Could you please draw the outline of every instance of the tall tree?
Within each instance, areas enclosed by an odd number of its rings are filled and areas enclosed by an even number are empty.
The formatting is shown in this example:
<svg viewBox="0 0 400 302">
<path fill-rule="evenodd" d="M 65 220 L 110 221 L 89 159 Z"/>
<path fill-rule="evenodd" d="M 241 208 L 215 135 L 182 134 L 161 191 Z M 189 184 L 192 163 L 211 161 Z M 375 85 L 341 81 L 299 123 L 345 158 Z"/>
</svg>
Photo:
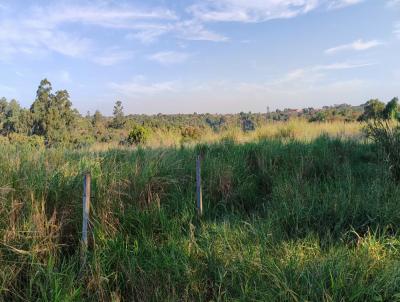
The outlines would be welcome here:
<svg viewBox="0 0 400 302">
<path fill-rule="evenodd" d="M 56 91 L 53 95 L 51 83 L 47 79 L 43 79 L 38 87 L 36 99 L 32 105 L 31 110 L 33 120 L 32 125 L 32 134 L 44 136 L 48 144 L 52 144 L 66 142 L 70 139 L 72 131 L 74 127 L 77 114 L 72 108 L 72 104 L 68 92 L 65 90 Z"/>
<path fill-rule="evenodd" d="M 113 112 L 113 115 L 114 117 L 112 122 L 111 125 L 112 128 L 119 129 L 123 128 L 125 121 L 124 116 L 122 103 L 121 101 L 117 101 L 115 104 Z"/>
<path fill-rule="evenodd" d="M 5 113 L 8 103 L 6 98 L 2 97 L 1 99 L 0 97 L 0 128 L 4 127 L 2 126 L 5 120 Z"/>
<path fill-rule="evenodd" d="M 4 115 L 5 117 L 3 125 L 3 131 L 6 135 L 17 131 L 19 124 L 19 120 L 21 108 L 17 101 L 13 99 L 8 104 L 5 109 L 5 113 Z"/>
<path fill-rule="evenodd" d="M 16 100 L 12 99 L 7 105 L 4 110 L 4 114 L 2 126 L 2 133 L 6 135 L 16 132 L 16 133 L 27 134 L 29 133 L 29 124 L 30 120 L 29 113 L 26 109 L 22 108 Z"/>
<path fill-rule="evenodd" d="M 31 106 L 30 110 L 32 114 L 33 122 L 31 133 L 35 135 L 40 135 L 44 136 L 47 132 L 47 116 L 51 103 L 53 97 L 52 90 L 52 85 L 47 79 L 43 79 L 40 83 L 36 93 L 36 98 Z"/>
</svg>

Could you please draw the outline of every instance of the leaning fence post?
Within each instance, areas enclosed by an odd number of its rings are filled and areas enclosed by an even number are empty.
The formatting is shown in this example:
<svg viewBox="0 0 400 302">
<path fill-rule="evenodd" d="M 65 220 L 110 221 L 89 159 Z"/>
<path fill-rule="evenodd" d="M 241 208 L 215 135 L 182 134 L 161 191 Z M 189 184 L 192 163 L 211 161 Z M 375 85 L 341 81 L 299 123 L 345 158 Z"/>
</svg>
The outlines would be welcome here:
<svg viewBox="0 0 400 302">
<path fill-rule="evenodd" d="M 197 204 L 197 208 L 198 214 L 200 217 L 203 213 L 202 195 L 201 178 L 201 156 L 199 155 L 197 156 L 196 165 L 196 186 Z"/>
<path fill-rule="evenodd" d="M 84 265 L 86 261 L 86 253 L 88 246 L 88 233 L 89 215 L 90 207 L 91 185 L 91 175 L 88 171 L 84 176 L 83 185 L 83 212 L 82 233 L 82 264 Z"/>
</svg>

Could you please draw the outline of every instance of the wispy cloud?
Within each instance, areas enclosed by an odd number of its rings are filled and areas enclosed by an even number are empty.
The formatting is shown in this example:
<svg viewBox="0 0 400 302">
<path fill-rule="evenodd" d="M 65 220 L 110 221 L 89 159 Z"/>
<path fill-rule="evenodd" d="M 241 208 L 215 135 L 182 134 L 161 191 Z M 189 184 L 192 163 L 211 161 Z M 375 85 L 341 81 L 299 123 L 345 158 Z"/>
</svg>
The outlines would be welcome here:
<svg viewBox="0 0 400 302">
<path fill-rule="evenodd" d="M 138 32 L 148 30 L 155 26 L 153 22 L 168 22 L 177 20 L 175 13 L 167 9 L 155 8 L 147 10 L 140 10 L 130 6 L 108 6 L 101 2 L 92 2 L 91 4 L 77 5 L 56 4 L 45 6 L 28 7 L 22 11 L 13 11 L 7 10 L 7 15 L 0 20 L 0 57 L 5 60 L 18 54 L 37 55 L 42 55 L 48 52 L 53 52 L 72 57 L 92 56 L 96 51 L 95 41 L 93 37 L 89 38 L 82 35 L 71 29 L 68 25 L 77 23 L 79 26 L 98 27 L 125 30 L 134 30 Z M 122 60 L 126 57 L 127 52 L 109 55 L 98 55 L 96 60 L 101 64 L 109 65 Z"/>
<path fill-rule="evenodd" d="M 351 62 L 339 62 L 341 63 L 337 63 L 322 65 L 318 65 L 313 67 L 312 69 L 315 70 L 339 70 L 350 69 L 366 67 L 372 66 L 377 64 L 373 62 L 363 62 L 359 63 Z"/>
<path fill-rule="evenodd" d="M 132 98 L 136 96 L 150 96 L 158 94 L 175 93 L 175 95 L 185 93 L 214 93 L 217 91 L 222 94 L 237 91 L 244 92 L 248 95 L 252 95 L 262 91 L 270 93 L 283 93 L 300 91 L 320 89 L 317 87 L 338 87 L 344 85 L 360 84 L 361 80 L 338 81 L 328 76 L 338 71 L 351 69 L 364 68 L 376 64 L 369 62 L 338 62 L 336 63 L 310 66 L 291 70 L 286 73 L 271 80 L 263 82 L 233 82 L 228 80 L 224 80 L 211 83 L 201 83 L 193 86 L 188 84 L 182 85 L 177 81 L 149 82 L 145 77 L 139 76 L 134 78 L 130 81 L 122 83 L 110 83 L 109 87 L 116 92 L 127 97 Z"/>
<path fill-rule="evenodd" d="M 360 39 L 348 44 L 345 44 L 341 45 L 325 50 L 326 55 L 327 54 L 335 54 L 339 52 L 346 51 L 362 51 L 366 50 L 382 45 L 383 43 L 377 40 L 365 41 L 361 39 Z"/>
<path fill-rule="evenodd" d="M 125 36 L 126 38 L 130 40 L 132 39 L 136 39 L 140 41 L 145 44 L 149 44 L 154 42 L 160 37 L 172 31 L 173 30 L 173 26 L 169 24 L 155 23 L 145 23 L 141 24 L 137 24 L 135 28 L 131 28 L 132 31 Z"/>
<path fill-rule="evenodd" d="M 98 64 L 105 66 L 111 66 L 133 58 L 135 52 L 131 51 L 125 51 L 113 48 L 112 48 L 99 55 L 92 58 L 92 61 Z"/>
<path fill-rule="evenodd" d="M 281 89 L 286 90 L 289 86 L 292 89 L 297 89 L 321 85 L 321 81 L 326 78 L 328 74 L 336 71 L 361 68 L 372 66 L 376 64 L 372 62 L 338 62 L 336 63 L 327 64 L 321 65 L 317 65 L 295 69 L 290 71 L 283 75 L 263 84 L 267 88 L 280 90 Z"/>
<path fill-rule="evenodd" d="M 0 19 L 0 60 L 7 60 L 18 55 L 37 56 L 43 56 L 49 53 L 55 53 L 72 57 L 82 57 L 103 65 L 113 65 L 128 59 L 132 56 L 128 50 L 104 54 L 98 43 L 98 34 L 87 34 L 92 30 L 110 30 L 120 31 L 128 39 L 136 39 L 144 43 L 152 43 L 166 35 L 181 40 L 224 42 L 230 39 L 225 35 L 214 31 L 207 27 L 207 22 L 223 22 L 227 21 L 248 22 L 261 22 L 273 19 L 284 18 L 290 18 L 307 13 L 320 7 L 341 7 L 358 3 L 360 0 L 221 0 L 217 1 L 207 0 L 195 0 L 193 4 L 188 6 L 186 13 L 179 13 L 165 7 L 143 6 L 138 7 L 128 2 L 93 0 L 82 2 L 48 2 L 44 4 L 26 5 L 23 10 L 2 5 L 4 13 Z"/>
<path fill-rule="evenodd" d="M 190 56 L 190 54 L 182 52 L 170 51 L 163 51 L 165 52 L 160 52 L 153 54 L 148 57 L 150 60 L 155 61 L 161 64 L 165 65 L 169 65 L 182 63 L 186 61 Z"/>
<path fill-rule="evenodd" d="M 364 0 L 281 0 L 222 0 L 218 1 L 204 0 L 196 3 L 188 8 L 188 12 L 192 14 L 196 19 L 205 22 L 262 22 L 274 19 L 292 18 L 312 11 L 320 7 L 327 9 L 337 9 L 360 3 Z"/>
<path fill-rule="evenodd" d="M 175 28 L 177 36 L 187 40 L 198 41 L 224 42 L 230 39 L 225 36 L 220 34 L 209 30 L 205 28 L 203 24 L 196 21 L 190 20 L 188 21 L 184 21 L 176 24 Z"/>
<path fill-rule="evenodd" d="M 173 92 L 177 90 L 178 82 L 174 81 L 155 82 L 151 82 L 147 81 L 145 77 L 139 76 L 134 78 L 130 81 L 121 83 L 115 83 L 113 82 L 109 84 L 109 87 L 117 93 L 125 96 L 146 95 L 152 95 L 169 92 Z"/>
<path fill-rule="evenodd" d="M 94 2 L 95 4 L 87 5 L 55 5 L 37 8 L 33 11 L 36 17 L 39 17 L 28 21 L 32 26 L 55 26 L 66 23 L 79 23 L 87 25 L 92 25 L 111 28 L 135 28 L 138 21 L 171 20 L 176 20 L 177 18 L 174 12 L 167 9 L 158 8 L 154 8 L 146 10 L 138 9 L 131 6 L 112 6 L 101 4 L 101 2 Z M 48 16 L 48 18 L 38 18 L 44 15 Z"/>
<path fill-rule="evenodd" d="M 320 4 L 320 0 L 266 0 L 262 1 L 256 0 L 226 0 L 216 1 L 204 0 L 206 1 L 199 2 L 189 7 L 188 10 L 196 19 L 210 22 L 259 22 L 281 18 L 289 18 L 306 13 L 314 9 Z"/>
<path fill-rule="evenodd" d="M 364 1 L 365 0 L 330 0 L 328 6 L 331 9 L 337 9 L 342 8 L 353 5 L 358 4 Z"/>
</svg>

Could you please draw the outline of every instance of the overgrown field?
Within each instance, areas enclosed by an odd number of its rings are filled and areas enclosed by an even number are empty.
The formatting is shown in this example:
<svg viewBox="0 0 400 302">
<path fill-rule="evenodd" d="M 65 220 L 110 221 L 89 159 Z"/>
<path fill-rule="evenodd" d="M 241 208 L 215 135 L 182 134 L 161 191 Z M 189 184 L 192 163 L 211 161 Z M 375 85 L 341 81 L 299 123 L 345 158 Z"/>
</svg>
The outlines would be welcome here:
<svg viewBox="0 0 400 302">
<path fill-rule="evenodd" d="M 215 131 L 210 128 L 205 128 L 201 129 L 193 127 L 187 127 L 182 131 L 178 129 L 168 129 L 164 128 L 152 130 L 147 141 L 140 145 L 151 148 L 174 147 L 202 144 L 217 143 L 223 141 L 232 141 L 238 143 L 254 142 L 258 140 L 273 139 L 295 139 L 308 142 L 322 135 L 338 138 L 346 138 L 359 139 L 363 137 L 361 129 L 366 124 L 358 122 L 345 122 L 341 121 L 318 123 L 311 123 L 303 119 L 293 119 L 286 122 L 270 122 L 262 124 L 253 131 L 248 131 L 244 132 L 240 126 L 233 126 L 219 131 Z M 92 151 L 103 151 L 118 148 L 120 145 L 116 142 L 108 142 L 106 143 L 96 143 L 89 145 L 88 149 Z M 121 137 L 128 135 L 121 132 Z"/>
<path fill-rule="evenodd" d="M 154 149 L 125 149 L 94 152 L 57 149 L 36 149 L 12 145 L 0 146 L 0 300 L 9 301 L 400 301 L 400 187 L 391 178 L 383 157 L 374 145 L 358 140 L 330 138 L 323 136 L 311 141 L 272 139 L 237 144 L 229 139 L 214 144 Z M 81 269 L 79 244 L 82 215 L 82 173 L 90 170 L 93 178 L 91 238 L 86 268 Z M 204 216 L 198 220 L 195 207 L 195 158 L 200 152 L 203 156 L 203 182 Z"/>
</svg>

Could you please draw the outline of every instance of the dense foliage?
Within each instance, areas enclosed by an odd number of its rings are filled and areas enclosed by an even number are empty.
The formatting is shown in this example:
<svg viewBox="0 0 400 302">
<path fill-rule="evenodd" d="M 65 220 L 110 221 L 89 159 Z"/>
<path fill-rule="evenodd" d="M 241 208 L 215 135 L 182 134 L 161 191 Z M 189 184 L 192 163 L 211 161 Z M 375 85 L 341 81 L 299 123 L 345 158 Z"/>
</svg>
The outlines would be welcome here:
<svg viewBox="0 0 400 302">
<path fill-rule="evenodd" d="M 137 125 L 135 125 L 129 133 L 128 137 L 127 142 L 132 145 L 139 145 L 143 144 L 148 140 L 149 132 L 145 127 Z"/>
</svg>

